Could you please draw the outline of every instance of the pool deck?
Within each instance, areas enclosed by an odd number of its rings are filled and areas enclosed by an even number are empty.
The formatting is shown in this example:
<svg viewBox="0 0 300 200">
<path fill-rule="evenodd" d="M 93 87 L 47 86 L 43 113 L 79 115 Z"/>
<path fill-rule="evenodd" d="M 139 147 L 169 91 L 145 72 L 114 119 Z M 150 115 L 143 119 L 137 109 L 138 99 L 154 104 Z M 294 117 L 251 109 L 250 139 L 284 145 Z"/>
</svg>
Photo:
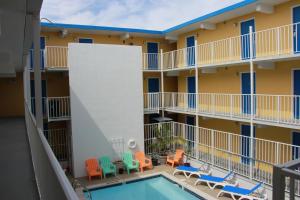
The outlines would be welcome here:
<svg viewBox="0 0 300 200">
<path fill-rule="evenodd" d="M 79 181 L 85 185 L 90 189 L 104 186 L 113 184 L 115 183 L 124 182 L 149 176 L 161 174 L 177 182 L 182 185 L 186 188 L 207 199 L 212 200 L 216 199 L 225 200 L 231 200 L 233 199 L 228 196 L 223 196 L 219 198 L 217 198 L 217 194 L 219 193 L 220 189 L 218 189 L 210 190 L 209 187 L 204 184 L 198 184 L 196 187 L 194 184 L 197 179 L 195 178 L 197 177 L 191 177 L 190 179 L 186 179 L 184 175 L 182 174 L 177 174 L 174 176 L 172 175 L 174 170 L 175 169 L 171 167 L 166 165 L 155 166 L 153 170 L 145 170 L 143 173 L 139 172 L 132 172 L 129 176 L 126 172 L 126 174 L 118 174 L 117 177 L 109 177 L 101 180 L 100 178 L 93 178 L 91 182 L 89 182 L 87 178 L 80 178 Z M 81 200 L 85 200 L 85 199 L 82 192 L 82 188 L 78 188 L 76 191 Z"/>
</svg>

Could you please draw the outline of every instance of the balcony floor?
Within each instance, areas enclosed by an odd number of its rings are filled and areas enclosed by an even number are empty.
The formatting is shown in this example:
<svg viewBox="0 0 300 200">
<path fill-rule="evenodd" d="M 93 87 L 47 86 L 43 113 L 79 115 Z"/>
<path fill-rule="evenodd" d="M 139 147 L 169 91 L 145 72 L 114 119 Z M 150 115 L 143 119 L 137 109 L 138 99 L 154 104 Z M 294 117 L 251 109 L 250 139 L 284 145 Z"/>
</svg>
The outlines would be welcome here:
<svg viewBox="0 0 300 200">
<path fill-rule="evenodd" d="M 0 186 L 1 190 L 0 199 L 6 200 L 21 199 L 36 200 L 40 199 L 39 197 L 32 164 L 29 144 L 27 136 L 25 123 L 24 118 L 0 118 L 0 164 L 1 168 L 0 173 Z"/>
</svg>

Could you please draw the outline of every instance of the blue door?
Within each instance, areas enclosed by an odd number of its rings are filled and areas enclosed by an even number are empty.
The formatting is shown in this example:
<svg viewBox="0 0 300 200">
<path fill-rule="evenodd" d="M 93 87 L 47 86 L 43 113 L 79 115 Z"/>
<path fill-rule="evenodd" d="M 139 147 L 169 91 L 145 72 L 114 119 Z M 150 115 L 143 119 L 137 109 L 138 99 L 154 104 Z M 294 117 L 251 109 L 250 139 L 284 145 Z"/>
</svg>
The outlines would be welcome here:
<svg viewBox="0 0 300 200">
<path fill-rule="evenodd" d="M 158 69 L 158 43 L 148 42 L 147 44 L 148 60 L 148 69 L 152 69 L 153 70 Z"/>
<path fill-rule="evenodd" d="M 250 77 L 250 73 L 243 73 L 241 74 L 241 78 L 242 84 L 241 82 L 242 92 L 242 104 L 241 102 L 242 108 L 242 112 L 245 114 L 251 114 L 251 86 Z M 254 95 L 256 92 L 256 75 L 254 72 Z M 256 109 L 255 103 L 256 101 L 254 97 L 254 114 Z"/>
<path fill-rule="evenodd" d="M 151 93 L 156 93 L 160 91 L 159 84 L 159 79 L 157 78 L 149 78 L 148 81 L 148 92 Z"/>
<path fill-rule="evenodd" d="M 30 80 L 30 91 L 31 89 L 30 93 L 32 98 L 31 103 L 32 112 L 34 115 L 34 117 L 36 112 L 35 107 L 35 84 L 34 80 Z M 44 80 L 42 80 L 42 104 L 43 114 L 47 113 L 46 112 L 46 103 L 45 98 L 47 95 L 46 85 L 46 81 Z"/>
<path fill-rule="evenodd" d="M 300 6 L 298 7 L 293 8 L 293 25 L 294 23 L 293 30 L 294 41 L 293 43 L 294 49 L 294 53 L 299 53 L 300 51 L 300 23 L 299 25 L 300 21 Z"/>
<path fill-rule="evenodd" d="M 250 125 L 241 125 L 241 135 L 247 137 L 242 137 L 241 146 L 242 160 L 241 158 L 242 163 L 247 164 L 251 163 L 250 162 L 249 155 L 250 157 L 250 146 L 251 142 L 250 139 L 251 133 L 251 129 Z M 254 128 L 254 139 L 255 137 L 255 126 Z M 255 144 L 254 145 L 255 147 Z"/>
<path fill-rule="evenodd" d="M 242 22 L 241 23 L 241 55 L 243 60 L 248 59 L 250 59 L 250 42 L 249 27 L 252 26 L 252 29 L 254 33 L 255 31 L 255 23 L 254 19 Z M 254 41 L 253 44 L 253 58 L 255 58 L 255 43 Z M 255 38 L 253 34 L 253 40 L 255 41 Z"/>
<path fill-rule="evenodd" d="M 91 43 L 89 44 L 93 43 L 93 39 L 89 38 L 79 38 L 79 43 Z"/>
<path fill-rule="evenodd" d="M 190 66 L 194 66 L 195 64 L 195 37 L 193 36 L 188 37 L 186 39 L 187 55 L 187 64 L 188 68 Z"/>
<path fill-rule="evenodd" d="M 196 94 L 195 85 L 195 77 L 193 76 L 194 77 L 189 77 L 187 78 L 188 100 L 188 107 L 191 108 L 195 108 L 196 106 L 196 96 L 195 92 Z"/>
<path fill-rule="evenodd" d="M 44 58 L 45 42 L 45 37 L 40 37 L 40 52 L 41 50 L 40 55 L 40 65 L 42 71 L 44 68 Z M 30 54 L 30 69 L 33 69 L 33 50 L 34 48 L 32 43 Z"/>
<path fill-rule="evenodd" d="M 187 148 L 188 153 L 192 156 L 194 155 L 194 151 L 195 135 L 195 131 L 193 127 L 195 124 L 195 117 L 193 116 L 186 116 L 186 124 L 190 125 L 192 126 L 187 126 L 186 134 L 187 132 L 186 139 L 188 140 L 187 144 L 188 146 L 187 145 L 188 150 Z"/>
<path fill-rule="evenodd" d="M 293 145 L 300 146 L 300 132 L 293 132 L 292 134 Z M 292 159 L 296 159 L 300 158 L 300 153 L 299 148 L 295 147 L 293 147 L 292 155 Z"/>
<path fill-rule="evenodd" d="M 294 107 L 293 105 L 294 113 L 294 117 L 295 119 L 299 119 L 300 117 L 300 70 L 294 70 L 293 73 L 293 81 L 294 95 L 297 95 L 294 98 Z"/>
</svg>

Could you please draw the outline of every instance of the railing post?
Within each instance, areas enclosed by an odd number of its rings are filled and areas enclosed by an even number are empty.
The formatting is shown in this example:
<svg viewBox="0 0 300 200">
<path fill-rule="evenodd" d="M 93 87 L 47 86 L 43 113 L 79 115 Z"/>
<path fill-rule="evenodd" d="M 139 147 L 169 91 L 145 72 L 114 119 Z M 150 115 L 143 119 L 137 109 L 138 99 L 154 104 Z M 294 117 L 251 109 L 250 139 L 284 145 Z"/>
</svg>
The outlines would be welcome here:
<svg viewBox="0 0 300 200">
<path fill-rule="evenodd" d="M 174 51 L 171 51 L 171 69 L 172 69 L 176 68 L 174 66 L 175 61 L 174 63 Z"/>
<path fill-rule="evenodd" d="M 234 95 L 230 94 L 230 116 L 232 119 L 233 115 L 233 96 Z"/>
<path fill-rule="evenodd" d="M 211 64 L 215 63 L 214 62 L 214 42 L 211 42 Z"/>
<path fill-rule="evenodd" d="M 195 97 L 195 104 L 196 113 L 195 111 L 196 119 L 196 151 L 196 157 L 198 161 L 199 155 L 199 144 L 198 146 L 199 138 L 199 129 L 198 131 L 199 124 L 199 120 L 198 113 L 199 109 L 198 94 L 199 90 L 198 85 L 199 80 L 198 79 L 198 59 L 197 44 L 197 40 L 195 40 L 195 45 L 194 49 L 195 61 L 195 85 L 196 83 L 195 88 L 196 92 Z"/>
<path fill-rule="evenodd" d="M 229 41 L 229 60 L 233 60 L 232 56 L 233 58 L 233 54 L 232 49 L 233 49 L 232 46 L 232 38 L 230 38 Z"/>
<path fill-rule="evenodd" d="M 215 96 L 216 98 L 215 93 L 210 94 L 212 95 L 212 104 L 213 108 L 212 111 L 214 115 L 216 112 L 216 105 Z"/>
<path fill-rule="evenodd" d="M 280 96 L 278 94 L 277 99 L 277 119 L 278 117 L 277 122 L 279 123 L 281 118 L 280 109 L 280 102 L 281 104 L 280 100 Z"/>
<path fill-rule="evenodd" d="M 171 93 L 172 103 L 172 109 L 174 109 L 175 103 L 175 98 L 174 100 L 175 93 L 173 93 L 175 92 Z"/>
<path fill-rule="evenodd" d="M 213 166 L 215 163 L 215 158 L 214 160 L 215 154 L 215 140 L 214 142 L 215 136 L 215 131 L 213 130 L 211 130 L 211 148 L 212 146 L 211 155 L 211 162 Z"/>
<path fill-rule="evenodd" d="M 231 134 L 228 134 L 228 153 L 229 151 L 228 160 L 228 170 L 231 171 L 231 163 L 232 161 L 231 162 L 232 158 L 231 156 L 232 150 L 232 146 L 231 141 L 232 139 Z"/>
<path fill-rule="evenodd" d="M 280 155 L 280 151 L 279 146 L 280 148 L 279 144 L 280 146 L 279 142 L 276 142 L 276 164 L 279 164 L 280 160 L 280 156 L 278 155 Z"/>
<path fill-rule="evenodd" d="M 277 53 L 279 56 L 280 52 L 280 27 L 277 27 L 276 31 L 277 29 Z"/>
</svg>

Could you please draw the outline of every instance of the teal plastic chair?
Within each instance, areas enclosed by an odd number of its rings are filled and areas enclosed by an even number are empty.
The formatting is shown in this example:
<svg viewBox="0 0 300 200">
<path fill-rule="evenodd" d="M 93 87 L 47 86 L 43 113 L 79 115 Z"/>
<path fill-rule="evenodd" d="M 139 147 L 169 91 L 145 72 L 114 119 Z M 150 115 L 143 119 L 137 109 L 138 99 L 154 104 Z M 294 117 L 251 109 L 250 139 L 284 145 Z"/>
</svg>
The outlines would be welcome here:
<svg viewBox="0 0 300 200">
<path fill-rule="evenodd" d="M 116 177 L 116 166 L 113 164 L 108 156 L 103 156 L 99 158 L 99 162 L 101 167 L 103 171 L 104 178 L 106 178 L 106 175 L 109 174 L 114 174 Z"/>
<path fill-rule="evenodd" d="M 124 166 L 127 171 L 128 174 L 130 174 L 130 170 L 134 169 L 135 170 L 138 172 L 139 170 L 139 163 L 138 161 L 133 159 L 133 156 L 131 152 L 126 152 L 122 154 L 122 159 Z"/>
</svg>

